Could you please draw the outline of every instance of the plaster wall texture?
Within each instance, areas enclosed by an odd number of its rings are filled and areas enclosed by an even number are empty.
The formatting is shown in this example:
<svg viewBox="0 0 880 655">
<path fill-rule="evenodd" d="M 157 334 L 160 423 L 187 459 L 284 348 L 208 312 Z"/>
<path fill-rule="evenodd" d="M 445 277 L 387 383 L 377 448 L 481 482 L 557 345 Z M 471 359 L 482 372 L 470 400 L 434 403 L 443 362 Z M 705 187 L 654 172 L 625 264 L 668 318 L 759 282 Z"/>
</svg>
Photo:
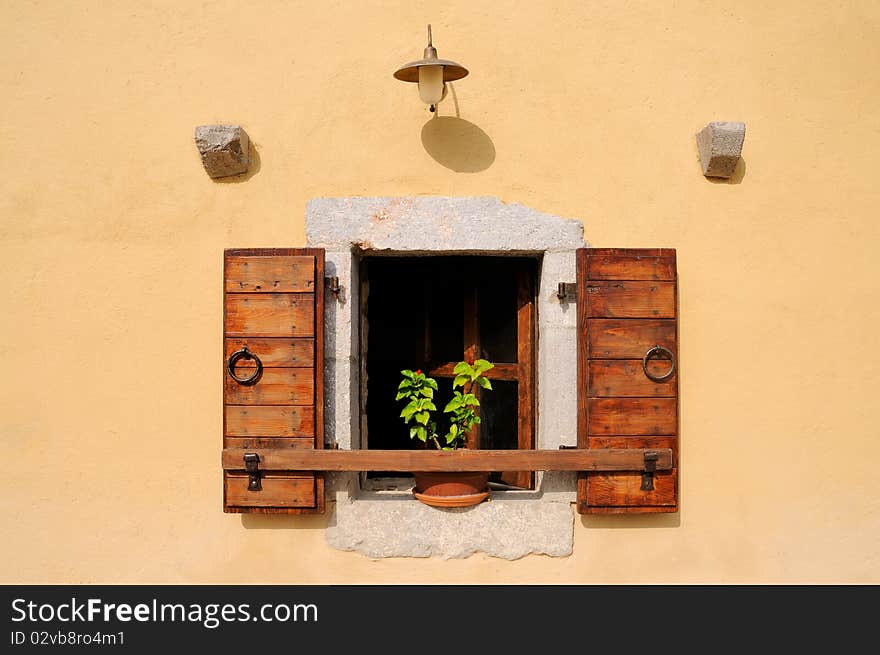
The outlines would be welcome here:
<svg viewBox="0 0 880 655">
<path fill-rule="evenodd" d="M 0 44 L 0 227 L 5 377 L 0 402 L 0 441 L 8 459 L 0 508 L 8 529 L 0 546 L 1 582 L 277 582 L 281 583 L 510 582 L 880 582 L 880 515 L 874 463 L 880 286 L 876 108 L 880 102 L 880 7 L 877 3 L 721 2 L 410 2 L 314 3 L 44 2 L 0 4 L 5 34 Z M 576 517 L 569 557 L 372 558 L 327 546 L 327 517 L 238 516 L 221 513 L 221 272 L 223 247 L 305 246 L 305 208 L 311 198 L 354 196 L 492 196 L 555 216 L 582 218 L 585 240 L 597 247 L 676 247 L 680 276 L 681 512 L 674 516 Z M 390 77 L 398 65 L 421 55 L 428 21 L 439 52 L 472 70 L 450 92 L 433 120 L 412 86 Z M 192 140 L 193 128 L 205 124 L 240 124 L 250 135 L 253 159 L 246 176 L 214 181 L 206 175 Z M 743 120 L 749 128 L 739 168 L 729 180 L 708 180 L 701 173 L 694 134 L 711 120 Z"/>
</svg>

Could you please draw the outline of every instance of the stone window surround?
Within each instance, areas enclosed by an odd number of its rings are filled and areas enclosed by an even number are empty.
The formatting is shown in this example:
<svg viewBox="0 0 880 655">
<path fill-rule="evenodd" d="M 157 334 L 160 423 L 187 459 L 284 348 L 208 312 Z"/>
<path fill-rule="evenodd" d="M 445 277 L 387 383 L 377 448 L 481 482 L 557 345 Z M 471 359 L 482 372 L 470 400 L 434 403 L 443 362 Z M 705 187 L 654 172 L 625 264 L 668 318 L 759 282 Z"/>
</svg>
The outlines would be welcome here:
<svg viewBox="0 0 880 655">
<path fill-rule="evenodd" d="M 542 255 L 537 296 L 537 448 L 550 449 L 576 444 L 576 306 L 561 303 L 556 296 L 557 282 L 575 280 L 575 249 L 585 246 L 582 221 L 555 217 L 491 197 L 416 197 L 362 197 L 313 199 L 308 203 L 306 217 L 307 246 L 326 249 L 325 275 L 338 277 L 342 290 L 338 299 L 328 293 L 325 306 L 325 439 L 343 449 L 360 448 L 360 397 L 358 260 L 365 253 L 380 255 L 448 254 L 495 255 Z M 354 550 L 370 557 L 416 556 L 465 557 L 477 552 L 513 560 L 531 553 L 566 557 L 572 550 L 576 474 L 565 472 L 538 472 L 535 490 L 494 492 L 490 501 L 471 508 L 440 510 L 421 504 L 406 491 L 370 491 L 361 487 L 358 473 L 329 474 L 327 484 L 329 520 L 326 535 L 329 544 L 339 549 Z"/>
</svg>

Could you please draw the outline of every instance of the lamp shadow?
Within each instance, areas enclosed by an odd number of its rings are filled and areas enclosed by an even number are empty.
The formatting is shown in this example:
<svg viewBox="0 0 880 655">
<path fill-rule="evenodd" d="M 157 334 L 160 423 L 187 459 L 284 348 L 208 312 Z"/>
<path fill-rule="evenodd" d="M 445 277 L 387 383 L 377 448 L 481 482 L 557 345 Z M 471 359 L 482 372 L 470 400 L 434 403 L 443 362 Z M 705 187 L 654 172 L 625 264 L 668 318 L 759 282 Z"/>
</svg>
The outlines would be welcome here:
<svg viewBox="0 0 880 655">
<path fill-rule="evenodd" d="M 448 116 L 435 116 L 422 127 L 421 138 L 423 146 L 429 155 L 441 165 L 456 172 L 473 173 L 485 170 L 491 166 L 495 159 L 496 153 L 492 140 L 480 127 L 464 119 Z"/>
<path fill-rule="evenodd" d="M 261 166 L 261 161 L 259 153 L 254 145 L 253 141 L 249 141 L 248 153 L 249 155 L 249 161 L 248 170 L 244 173 L 237 175 L 214 179 L 214 183 L 227 184 L 236 184 L 244 182 L 250 179 L 255 175 L 260 172 Z"/>
</svg>

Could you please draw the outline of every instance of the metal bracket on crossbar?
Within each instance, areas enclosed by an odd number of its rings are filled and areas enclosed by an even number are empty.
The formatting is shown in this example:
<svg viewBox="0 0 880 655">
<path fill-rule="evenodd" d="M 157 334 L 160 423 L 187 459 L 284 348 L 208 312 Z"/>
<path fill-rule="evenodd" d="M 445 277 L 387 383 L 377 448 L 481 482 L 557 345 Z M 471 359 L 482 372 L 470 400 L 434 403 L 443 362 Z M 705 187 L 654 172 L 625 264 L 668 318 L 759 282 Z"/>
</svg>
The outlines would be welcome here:
<svg viewBox="0 0 880 655">
<path fill-rule="evenodd" d="M 654 451 L 647 451 L 644 455 L 644 472 L 643 470 L 640 491 L 654 491 L 654 475 L 659 454 Z"/>
<path fill-rule="evenodd" d="M 245 453 L 243 456 L 246 470 L 249 475 L 248 491 L 261 491 L 261 474 L 258 467 L 260 460 L 258 453 Z"/>
</svg>

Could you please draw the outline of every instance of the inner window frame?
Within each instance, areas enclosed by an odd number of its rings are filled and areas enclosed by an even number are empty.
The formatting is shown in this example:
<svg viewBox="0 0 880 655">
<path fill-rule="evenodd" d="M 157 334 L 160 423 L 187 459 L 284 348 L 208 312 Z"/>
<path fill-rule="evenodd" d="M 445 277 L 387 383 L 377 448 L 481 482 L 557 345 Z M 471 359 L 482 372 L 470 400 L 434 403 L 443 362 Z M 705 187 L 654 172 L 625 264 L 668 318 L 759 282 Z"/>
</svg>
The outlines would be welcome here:
<svg viewBox="0 0 880 655">
<path fill-rule="evenodd" d="M 538 289 L 542 259 L 540 254 L 516 254 L 509 258 L 521 261 L 522 266 L 515 266 L 517 297 L 516 319 L 517 327 L 517 363 L 497 363 L 487 376 L 490 380 L 517 381 L 517 446 L 519 450 L 535 449 L 537 440 L 537 368 L 536 364 L 538 336 L 537 307 Z M 405 253 L 385 254 L 373 254 L 361 253 L 360 261 L 359 326 L 360 344 L 359 427 L 361 447 L 367 449 L 369 440 L 366 407 L 368 377 L 366 352 L 369 331 L 368 318 L 369 288 L 369 261 L 375 259 L 398 259 L 458 257 L 497 259 L 499 254 L 478 254 L 451 252 L 426 255 L 414 255 Z M 479 284 L 475 280 L 463 293 L 464 334 L 462 359 L 475 359 L 481 356 L 479 316 L 480 312 Z M 514 471 L 502 473 L 500 484 L 496 483 L 495 487 L 532 491 L 535 487 L 535 471 Z M 441 362 L 425 370 L 432 377 L 454 377 L 452 370 L 456 362 Z M 468 448 L 479 449 L 479 425 L 475 425 L 468 441 Z M 381 488 L 395 488 L 397 480 L 387 480 L 371 486 Z"/>
</svg>

